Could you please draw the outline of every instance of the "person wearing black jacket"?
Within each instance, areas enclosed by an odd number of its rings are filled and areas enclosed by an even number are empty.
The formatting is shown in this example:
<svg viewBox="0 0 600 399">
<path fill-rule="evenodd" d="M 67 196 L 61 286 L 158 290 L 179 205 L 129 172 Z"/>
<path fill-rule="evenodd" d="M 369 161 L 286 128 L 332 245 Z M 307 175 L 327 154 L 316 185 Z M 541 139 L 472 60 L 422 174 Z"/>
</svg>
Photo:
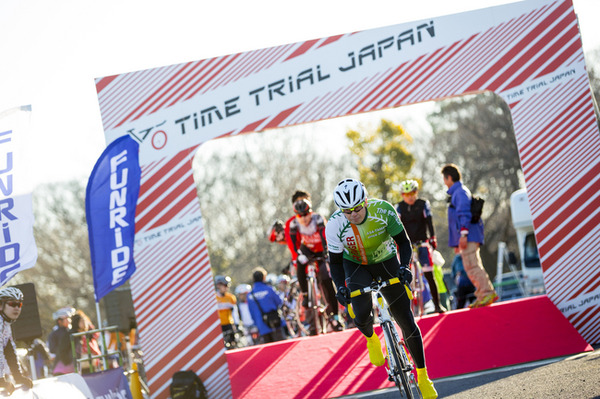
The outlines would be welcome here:
<svg viewBox="0 0 600 399">
<path fill-rule="evenodd" d="M 414 180 L 407 180 L 400 183 L 403 200 L 397 204 L 396 209 L 404 226 L 408 236 L 412 244 L 417 246 L 417 256 L 424 275 L 427 280 L 436 313 L 442 313 L 447 310 L 440 303 L 439 292 L 433 272 L 433 266 L 432 253 L 437 247 L 437 243 L 432 218 L 431 206 L 428 200 L 418 198 L 418 182 Z"/>
</svg>

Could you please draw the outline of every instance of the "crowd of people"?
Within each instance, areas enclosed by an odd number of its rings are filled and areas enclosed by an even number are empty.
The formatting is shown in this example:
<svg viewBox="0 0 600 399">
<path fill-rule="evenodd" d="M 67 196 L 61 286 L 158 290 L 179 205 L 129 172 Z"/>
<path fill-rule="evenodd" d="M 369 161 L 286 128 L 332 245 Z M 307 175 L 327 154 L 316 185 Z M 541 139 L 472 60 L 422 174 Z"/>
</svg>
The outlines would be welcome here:
<svg viewBox="0 0 600 399">
<path fill-rule="evenodd" d="M 437 240 L 429 201 L 418 197 L 419 186 L 417 180 L 407 180 L 401 183 L 402 200 L 395 206 L 385 200 L 369 197 L 365 185 L 358 180 L 349 178 L 340 181 L 333 191 L 333 201 L 338 208 L 328 219 L 313 210 L 309 192 L 298 190 L 291 197 L 293 214 L 286 222 L 277 219 L 269 233 L 269 241 L 287 246 L 291 257 L 290 266 L 281 274 L 268 273 L 263 266 L 254 267 L 250 277 L 251 283 L 241 283 L 230 293 L 232 282 L 230 276 L 216 275 L 214 280 L 219 318 L 226 348 L 275 342 L 304 335 L 317 334 L 310 321 L 304 317 L 309 304 L 307 273 L 307 265 L 311 264 L 315 269 L 327 327 L 324 332 L 336 332 L 353 325 L 363 334 L 371 363 L 380 367 L 386 362 L 380 342 L 373 328 L 375 320 L 371 295 L 350 296 L 350 292 L 369 286 L 374 279 L 390 279 L 396 277 L 406 285 L 412 284 L 417 263 L 428 285 L 434 312 L 443 313 L 449 310 L 445 283 L 436 272 L 443 260 L 436 260 Z M 447 186 L 449 245 L 455 252 L 451 274 L 456 282 L 457 308 L 470 304 L 470 308 L 488 306 L 499 299 L 482 264 L 479 252 L 484 240 L 483 221 L 472 219 L 470 192 L 461 181 L 461 173 L 456 165 L 448 164 L 441 169 L 443 182 Z M 65 306 L 52 314 L 56 324 L 47 341 L 52 375 L 93 372 L 99 368 L 101 361 L 90 356 L 101 355 L 98 332 L 80 334 L 96 329 L 84 311 Z M 401 330 L 405 342 L 415 364 L 418 384 L 424 398 L 434 398 L 438 396 L 427 372 L 422 335 L 413 314 L 411 301 L 402 285 L 390 285 L 382 290 L 390 311 Z M 0 359 L 0 387 L 12 394 L 17 383 L 31 389 L 33 381 L 24 375 L 17 360 L 11 325 L 19 317 L 23 303 L 23 293 L 16 287 L 0 288 L 2 327 L 0 333 L 3 349 Z M 348 316 L 347 307 L 351 304 L 354 312 L 353 319 Z"/>
<path fill-rule="evenodd" d="M 422 275 L 433 306 L 433 312 L 444 313 L 451 309 L 448 292 L 441 270 L 444 261 L 437 249 L 438 244 L 429 200 L 418 197 L 419 185 L 416 180 L 407 180 L 400 183 L 402 200 L 395 205 L 380 199 L 368 197 L 366 187 L 358 180 L 349 178 L 340 181 L 333 191 L 333 200 L 338 209 L 328 219 L 313 211 L 310 195 L 307 191 L 296 191 L 291 199 L 294 214 L 285 222 L 277 219 L 268 233 L 269 241 L 287 246 L 291 255 L 289 274 L 272 278 L 263 267 L 254 268 L 252 275 L 252 284 L 241 284 L 236 289 L 237 298 L 227 291 L 232 280 L 221 275 L 215 278 L 220 317 L 227 346 L 227 333 L 244 330 L 247 344 L 267 343 L 297 336 L 286 318 L 285 310 L 308 308 L 306 264 L 312 263 L 318 268 L 317 277 L 325 306 L 330 332 L 340 331 L 348 324 L 355 326 L 364 335 L 370 362 L 376 366 L 383 366 L 385 360 L 380 341 L 373 329 L 374 318 L 372 298 L 366 294 L 350 298 L 350 292 L 369 286 L 374 279 L 388 279 L 396 277 L 407 285 L 411 284 L 415 273 Z M 479 252 L 484 240 L 483 221 L 472 217 L 471 206 L 472 194 L 461 180 L 461 173 L 456 165 L 448 164 L 441 169 L 442 179 L 447 188 L 449 246 L 455 250 L 451 275 L 456 284 L 456 307 L 461 308 L 468 304 L 472 308 L 488 306 L 499 299 L 482 264 Z M 405 342 L 415 364 L 418 384 L 424 398 L 436 398 L 437 393 L 427 373 L 422 335 L 413 314 L 411 301 L 402 285 L 390 285 L 382 291 L 389 305 L 390 311 L 401 330 Z M 344 311 L 351 303 L 355 318 L 349 319 Z M 296 295 L 290 295 L 291 281 L 297 288 Z M 268 316 L 273 315 L 278 322 L 272 323 Z"/>
<path fill-rule="evenodd" d="M 32 379 L 27 376 L 22 367 L 17 355 L 17 350 L 13 336 L 11 325 L 19 318 L 23 306 L 24 294 L 18 287 L 9 286 L 0 289 L 0 313 L 2 317 L 2 328 L 0 332 L 0 338 L 2 345 L 2 351 L 0 351 L 0 388 L 4 388 L 4 393 L 10 395 L 14 392 L 16 385 L 20 385 L 27 389 L 33 388 Z M 48 337 L 47 345 L 41 342 L 46 354 L 45 359 L 50 367 L 49 374 L 58 375 L 72 373 L 76 371 L 71 341 L 71 334 L 88 331 L 95 329 L 89 318 L 83 311 L 68 307 L 57 310 L 53 315 L 56 325 Z M 101 355 L 98 339 L 98 333 L 89 336 L 81 335 L 73 340 L 77 359 L 86 359 L 88 353 L 95 355 Z M 81 361 L 79 365 L 79 372 L 83 374 L 92 372 L 99 367 L 98 359 L 91 362 Z"/>
</svg>

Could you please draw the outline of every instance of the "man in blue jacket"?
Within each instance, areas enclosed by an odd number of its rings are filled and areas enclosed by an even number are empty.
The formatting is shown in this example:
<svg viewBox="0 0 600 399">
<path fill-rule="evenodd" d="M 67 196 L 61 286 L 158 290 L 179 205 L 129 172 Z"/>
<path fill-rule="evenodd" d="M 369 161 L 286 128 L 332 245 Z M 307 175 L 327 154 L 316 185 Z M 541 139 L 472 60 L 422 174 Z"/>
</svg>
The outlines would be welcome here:
<svg viewBox="0 0 600 399">
<path fill-rule="evenodd" d="M 483 267 L 480 255 L 480 245 L 484 243 L 483 221 L 481 219 L 476 223 L 471 223 L 471 203 L 472 195 L 468 188 L 461 183 L 461 174 L 457 166 L 453 164 L 447 164 L 442 169 L 443 180 L 448 189 L 447 193 L 449 197 L 448 212 L 449 246 L 455 248 L 455 253 L 460 253 L 466 273 L 476 289 L 475 293 L 476 301 L 470 305 L 470 308 L 488 306 L 498 300 L 498 296 L 495 291 L 487 273 Z"/>
<path fill-rule="evenodd" d="M 263 315 L 271 311 L 276 310 L 282 305 L 282 300 L 272 287 L 266 284 L 265 280 L 267 273 L 263 267 L 258 267 L 253 270 L 253 280 L 254 282 L 252 290 L 247 296 L 249 309 L 253 319 L 259 331 L 260 337 L 260 343 L 267 343 L 279 341 L 284 339 L 283 332 L 281 327 L 275 328 L 271 328 L 264 322 Z"/>
</svg>

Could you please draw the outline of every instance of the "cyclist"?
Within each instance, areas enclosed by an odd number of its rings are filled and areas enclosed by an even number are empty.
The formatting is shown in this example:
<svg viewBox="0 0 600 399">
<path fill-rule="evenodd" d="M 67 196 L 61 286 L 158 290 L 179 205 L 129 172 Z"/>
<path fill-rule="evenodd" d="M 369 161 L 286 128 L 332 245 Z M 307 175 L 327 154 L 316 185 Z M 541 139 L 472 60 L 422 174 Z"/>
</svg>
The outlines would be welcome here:
<svg viewBox="0 0 600 399">
<path fill-rule="evenodd" d="M 425 277 L 427 280 L 434 305 L 435 312 L 442 313 L 447 310 L 440 303 L 440 297 L 433 271 L 434 264 L 432 258 L 432 250 L 437 249 L 437 242 L 433 225 L 431 207 L 429 201 L 424 199 L 418 198 L 418 182 L 414 180 L 405 180 L 400 184 L 403 200 L 397 204 L 396 209 L 405 228 L 407 234 L 411 242 L 417 246 L 417 252 L 418 259 Z"/>
<path fill-rule="evenodd" d="M 284 234 L 285 240 L 292 257 L 292 262 L 295 267 L 298 254 L 296 249 L 301 245 L 300 236 L 295 237 L 296 241 L 292 243 L 292 239 L 290 235 L 290 224 L 296 220 L 296 214 L 294 211 L 294 215 L 289 218 L 285 223 L 284 228 Z M 301 190 L 297 190 L 291 197 L 292 207 L 298 200 L 305 199 L 309 201 L 311 197 L 309 193 L 305 191 Z"/>
<path fill-rule="evenodd" d="M 235 347 L 235 334 L 236 330 L 235 327 L 234 310 L 236 306 L 237 300 L 235 296 L 229 292 L 229 287 L 231 284 L 231 279 L 229 276 L 217 275 L 215 278 L 216 296 L 218 304 L 218 313 L 223 333 L 226 348 L 227 347 Z"/>
<path fill-rule="evenodd" d="M 345 306 L 351 302 L 355 315 L 354 323 L 365 337 L 370 360 L 375 366 L 382 366 L 385 362 L 379 339 L 373 328 L 372 299 L 371 295 L 361 295 L 350 299 L 350 292 L 370 285 L 375 278 L 379 277 L 385 280 L 395 277 L 408 284 L 413 279 L 409 267 L 412 253 L 411 244 L 395 209 L 388 201 L 371 198 L 367 199 L 367 190 L 359 180 L 347 178 L 339 182 L 333 193 L 335 203 L 339 209 L 332 214 L 326 227 L 326 234 L 329 250 L 331 273 L 337 288 L 337 299 Z M 437 392 L 427 374 L 422 337 L 411 310 L 409 297 L 401 283 L 385 287 L 382 292 L 389 304 L 390 311 L 402 331 L 404 339 L 417 368 L 417 376 L 418 384 L 424 398 L 437 398 Z M 397 255 L 399 251 L 400 263 Z"/>
<path fill-rule="evenodd" d="M 10 371 L 16 384 L 21 384 L 27 389 L 32 388 L 33 384 L 32 380 L 23 375 L 20 365 L 17 358 L 16 347 L 12 334 L 11 325 L 20 317 L 24 297 L 22 291 L 15 287 L 5 287 L 0 290 L 0 311 L 2 318 L 2 328 L 0 332 L 1 347 L 0 364 L 0 387 L 4 388 L 6 394 L 10 395 L 14 392 L 15 388 L 12 382 L 4 377 Z"/>
<path fill-rule="evenodd" d="M 306 271 L 306 265 L 310 262 L 316 261 L 318 268 L 317 279 L 327 303 L 327 317 L 334 331 L 341 331 L 343 328 L 339 319 L 339 307 L 326 260 L 327 252 L 327 242 L 325 236 L 326 220 L 319 214 L 312 211 L 312 203 L 307 199 L 300 199 L 293 204 L 296 217 L 289 225 L 289 234 L 292 245 L 296 254 L 298 280 L 303 296 L 302 306 L 306 308 L 308 304 L 308 285 Z"/>
</svg>

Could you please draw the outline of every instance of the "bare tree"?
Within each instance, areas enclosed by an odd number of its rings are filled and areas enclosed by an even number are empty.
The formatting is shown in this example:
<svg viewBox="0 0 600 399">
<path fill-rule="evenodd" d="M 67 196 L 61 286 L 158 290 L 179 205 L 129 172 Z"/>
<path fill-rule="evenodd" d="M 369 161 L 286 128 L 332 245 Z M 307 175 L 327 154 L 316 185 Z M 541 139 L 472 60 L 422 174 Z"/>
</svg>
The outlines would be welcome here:
<svg viewBox="0 0 600 399">
<path fill-rule="evenodd" d="M 279 273 L 291 261 L 287 247 L 269 242 L 267 232 L 276 219 L 286 220 L 293 215 L 291 197 L 296 190 L 302 189 L 311 193 L 313 209 L 327 218 L 333 211 L 331 192 L 336 183 L 342 178 L 357 173 L 348 156 L 332 156 L 326 144 L 318 137 L 297 129 L 284 129 L 218 140 L 200 148 L 194 159 L 194 171 L 200 203 L 203 214 L 212 267 L 215 273 L 230 275 L 236 284 L 251 281 L 251 269 L 259 265 L 274 273 Z"/>
<path fill-rule="evenodd" d="M 95 315 L 93 279 L 91 270 L 88 234 L 85 213 L 85 181 L 70 181 L 64 183 L 50 184 L 37 187 L 33 194 L 33 201 L 35 221 L 34 232 L 38 254 L 38 260 L 33 268 L 20 272 L 11 280 L 9 284 L 17 284 L 31 282 L 35 285 L 41 322 L 44 333 L 48 334 L 54 325 L 51 314 L 61 307 L 70 306 L 83 310 L 89 315 Z"/>
<path fill-rule="evenodd" d="M 596 118 L 600 121 L 600 112 L 598 107 L 598 103 L 600 100 L 600 48 L 597 49 L 585 54 L 586 60 L 588 67 L 588 75 L 590 80 L 591 90 L 594 97 L 595 102 L 595 106 Z"/>
<path fill-rule="evenodd" d="M 466 96 L 439 102 L 437 110 L 428 117 L 434 133 L 431 145 L 436 151 L 432 153 L 428 168 L 431 169 L 431 162 L 435 161 L 437 165 L 435 184 L 439 184 L 439 191 L 444 191 L 439 170 L 442 165 L 450 162 L 458 165 L 463 173 L 463 180 L 473 193 L 477 193 L 485 197 L 486 201 L 484 209 L 485 235 L 486 243 L 482 248 L 482 258 L 489 274 L 494 276 L 497 245 L 499 241 L 507 242 L 511 250 L 516 250 L 514 230 L 511 225 L 510 202 L 510 194 L 520 187 L 521 168 L 509 108 L 501 98 L 492 93 L 483 93 L 478 95 Z M 445 199 L 438 195 L 435 210 L 441 217 L 445 217 Z M 451 256 L 449 251 L 445 252 Z"/>
</svg>

